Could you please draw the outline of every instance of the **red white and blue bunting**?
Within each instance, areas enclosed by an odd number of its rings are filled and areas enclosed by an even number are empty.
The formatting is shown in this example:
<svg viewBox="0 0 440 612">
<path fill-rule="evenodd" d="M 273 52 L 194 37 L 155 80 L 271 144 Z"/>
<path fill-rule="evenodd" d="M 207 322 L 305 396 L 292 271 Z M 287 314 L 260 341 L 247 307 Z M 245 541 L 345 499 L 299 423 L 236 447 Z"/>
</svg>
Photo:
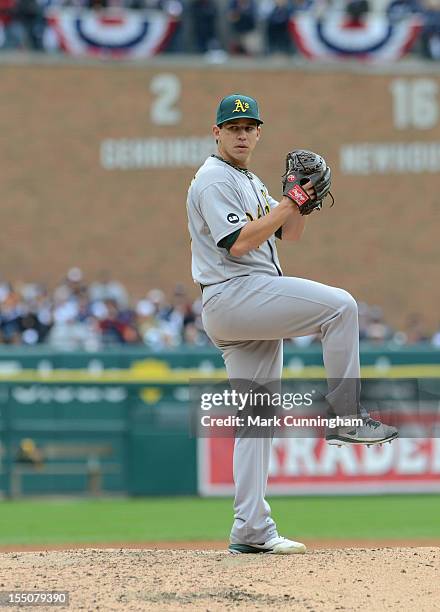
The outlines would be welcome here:
<svg viewBox="0 0 440 612">
<path fill-rule="evenodd" d="M 158 53 L 165 48 L 176 27 L 176 21 L 171 17 L 163 12 L 154 10 L 140 11 L 136 10 L 108 11 L 66 9 L 50 10 L 47 15 L 49 24 L 59 49 L 72 56 L 90 56 L 117 59 L 129 59 L 150 57 Z"/>
<path fill-rule="evenodd" d="M 369 62 L 391 62 L 399 59 L 411 49 L 421 30 L 421 21 L 416 17 L 412 16 L 398 22 L 391 22 L 387 16 L 375 13 L 367 16 L 362 23 L 350 21 L 344 14 L 325 15 L 325 18 L 319 19 L 309 13 L 301 13 L 290 20 L 290 31 L 298 50 L 309 59 L 330 60 L 339 60 L 354 59 Z"/>
</svg>

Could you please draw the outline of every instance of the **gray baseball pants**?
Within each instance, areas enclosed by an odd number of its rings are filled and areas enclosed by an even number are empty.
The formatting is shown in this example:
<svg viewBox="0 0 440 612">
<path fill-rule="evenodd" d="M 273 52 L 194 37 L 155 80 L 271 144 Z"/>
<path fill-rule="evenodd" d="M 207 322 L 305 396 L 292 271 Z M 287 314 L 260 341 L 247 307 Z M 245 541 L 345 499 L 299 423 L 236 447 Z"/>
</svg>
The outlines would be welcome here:
<svg viewBox="0 0 440 612">
<path fill-rule="evenodd" d="M 345 381 L 360 378 L 358 319 L 357 304 L 351 295 L 346 291 L 301 278 L 272 276 L 258 274 L 231 279 L 223 283 L 206 287 L 203 292 L 202 320 L 207 334 L 222 352 L 229 379 L 281 379 L 283 363 L 282 339 L 320 333 L 327 378 L 337 382 L 325 397 L 336 414 L 355 414 L 359 399 L 356 390 Z M 270 507 L 265 498 L 272 438 L 237 437 L 235 441 L 233 463 L 233 475 L 235 484 L 234 521 L 230 537 L 231 543 L 261 544 L 278 535 L 275 523 L 270 514 Z"/>
</svg>

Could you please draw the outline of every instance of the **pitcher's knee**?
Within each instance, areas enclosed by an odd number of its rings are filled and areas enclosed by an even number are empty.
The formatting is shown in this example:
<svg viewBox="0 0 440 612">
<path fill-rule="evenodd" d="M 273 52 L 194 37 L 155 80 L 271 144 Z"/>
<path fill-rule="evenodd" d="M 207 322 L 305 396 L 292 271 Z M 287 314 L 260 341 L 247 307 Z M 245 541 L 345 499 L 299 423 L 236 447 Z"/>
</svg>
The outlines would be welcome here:
<svg viewBox="0 0 440 612">
<path fill-rule="evenodd" d="M 340 303 L 339 308 L 346 313 L 353 315 L 358 316 L 358 307 L 356 301 L 350 293 L 342 289 L 338 289 L 338 296 Z"/>
</svg>

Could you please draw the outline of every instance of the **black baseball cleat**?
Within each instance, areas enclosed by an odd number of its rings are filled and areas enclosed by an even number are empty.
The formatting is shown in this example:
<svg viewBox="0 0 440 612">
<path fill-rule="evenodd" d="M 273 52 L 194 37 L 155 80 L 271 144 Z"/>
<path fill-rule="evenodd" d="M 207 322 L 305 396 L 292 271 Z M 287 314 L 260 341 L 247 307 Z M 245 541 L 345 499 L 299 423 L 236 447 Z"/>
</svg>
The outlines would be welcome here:
<svg viewBox="0 0 440 612">
<path fill-rule="evenodd" d="M 365 444 L 369 446 L 389 442 L 398 437 L 398 430 L 394 427 L 382 423 L 369 417 L 363 418 L 363 424 L 355 428 L 344 427 L 334 428 L 333 429 L 327 428 L 325 438 L 328 444 L 340 446 L 347 445 Z"/>
</svg>

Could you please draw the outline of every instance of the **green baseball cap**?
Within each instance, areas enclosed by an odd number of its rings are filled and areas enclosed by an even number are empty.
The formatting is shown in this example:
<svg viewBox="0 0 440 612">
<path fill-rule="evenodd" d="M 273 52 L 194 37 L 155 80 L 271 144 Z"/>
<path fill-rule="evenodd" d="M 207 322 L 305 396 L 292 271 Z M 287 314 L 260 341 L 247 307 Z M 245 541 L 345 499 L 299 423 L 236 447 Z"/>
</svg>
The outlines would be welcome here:
<svg viewBox="0 0 440 612">
<path fill-rule="evenodd" d="M 239 94 L 232 94 L 225 97 L 221 100 L 217 109 L 216 125 L 218 126 L 227 121 L 243 118 L 255 119 L 259 124 L 263 123 L 259 115 L 259 110 L 257 101 L 251 97 Z"/>
</svg>

